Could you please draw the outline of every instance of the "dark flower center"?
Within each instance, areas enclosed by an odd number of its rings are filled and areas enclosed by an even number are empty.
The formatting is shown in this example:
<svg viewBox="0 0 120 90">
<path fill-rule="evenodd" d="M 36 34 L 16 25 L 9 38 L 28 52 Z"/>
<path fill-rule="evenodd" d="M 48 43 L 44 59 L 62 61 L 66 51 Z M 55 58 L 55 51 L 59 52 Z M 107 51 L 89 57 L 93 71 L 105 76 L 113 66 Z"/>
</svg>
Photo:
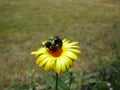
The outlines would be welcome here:
<svg viewBox="0 0 120 90">
<path fill-rule="evenodd" d="M 52 56 L 56 57 L 60 56 L 62 52 L 62 48 L 58 47 L 54 47 L 54 49 L 49 49 L 48 51 Z"/>
</svg>

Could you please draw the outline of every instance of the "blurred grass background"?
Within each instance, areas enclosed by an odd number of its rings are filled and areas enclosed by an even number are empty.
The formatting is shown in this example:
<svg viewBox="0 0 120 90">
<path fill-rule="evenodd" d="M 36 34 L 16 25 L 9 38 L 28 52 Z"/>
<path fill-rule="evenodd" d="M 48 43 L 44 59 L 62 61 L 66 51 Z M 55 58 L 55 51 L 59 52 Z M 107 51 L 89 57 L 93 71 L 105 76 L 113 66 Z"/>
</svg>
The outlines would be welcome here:
<svg viewBox="0 0 120 90">
<path fill-rule="evenodd" d="M 0 0 L 0 88 L 1 90 L 6 87 L 12 84 L 20 82 L 21 83 L 25 83 L 25 79 L 27 76 L 29 71 L 33 68 L 37 70 L 42 74 L 43 71 L 35 65 L 35 58 L 29 54 L 31 53 L 31 52 L 38 49 L 40 46 L 42 41 L 51 36 L 59 36 L 62 38 L 66 38 L 70 39 L 74 41 L 78 41 L 81 48 L 79 49 L 82 51 L 82 55 L 80 55 L 79 60 L 75 65 L 76 71 L 78 72 L 84 69 L 87 72 L 92 72 L 96 71 L 99 65 L 98 64 L 98 58 L 101 57 L 108 63 L 112 60 L 114 60 L 116 54 L 118 54 L 119 57 L 120 53 L 120 0 L 28 0 L 30 1 L 24 0 Z M 114 51 L 112 48 L 113 44 L 116 44 L 116 53 Z"/>
</svg>

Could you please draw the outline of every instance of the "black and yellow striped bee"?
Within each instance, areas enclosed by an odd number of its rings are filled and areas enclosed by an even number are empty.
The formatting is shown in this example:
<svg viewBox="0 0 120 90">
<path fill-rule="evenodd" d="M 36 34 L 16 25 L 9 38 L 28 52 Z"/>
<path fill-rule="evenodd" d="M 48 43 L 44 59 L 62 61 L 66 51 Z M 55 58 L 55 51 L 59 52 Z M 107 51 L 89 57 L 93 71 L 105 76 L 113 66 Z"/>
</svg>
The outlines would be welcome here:
<svg viewBox="0 0 120 90">
<path fill-rule="evenodd" d="M 60 47 L 61 49 L 62 45 L 62 39 L 61 39 L 57 36 L 53 37 L 50 37 L 47 41 L 46 40 L 44 44 L 46 48 L 47 48 L 54 51 L 56 47 Z"/>
</svg>

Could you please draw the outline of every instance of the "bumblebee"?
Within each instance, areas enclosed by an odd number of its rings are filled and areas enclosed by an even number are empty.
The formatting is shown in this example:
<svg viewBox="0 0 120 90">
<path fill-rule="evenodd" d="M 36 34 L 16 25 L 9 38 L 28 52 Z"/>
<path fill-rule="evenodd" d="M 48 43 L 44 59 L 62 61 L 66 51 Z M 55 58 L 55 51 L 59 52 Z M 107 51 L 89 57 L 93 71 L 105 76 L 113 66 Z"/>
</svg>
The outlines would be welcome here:
<svg viewBox="0 0 120 90">
<path fill-rule="evenodd" d="M 57 36 L 53 37 L 51 37 L 46 41 L 44 43 L 45 47 L 49 49 L 54 51 L 56 47 L 60 47 L 61 49 L 62 45 L 62 40 Z"/>
</svg>

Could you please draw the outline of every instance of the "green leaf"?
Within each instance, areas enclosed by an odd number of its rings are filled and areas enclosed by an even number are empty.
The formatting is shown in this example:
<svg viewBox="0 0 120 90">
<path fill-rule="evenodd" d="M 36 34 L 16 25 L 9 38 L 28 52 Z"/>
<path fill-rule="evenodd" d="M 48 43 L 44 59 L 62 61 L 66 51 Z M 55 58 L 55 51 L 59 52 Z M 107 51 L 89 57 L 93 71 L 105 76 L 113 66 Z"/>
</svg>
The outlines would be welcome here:
<svg viewBox="0 0 120 90">
<path fill-rule="evenodd" d="M 61 90 L 69 90 L 69 89 L 65 83 L 61 80 L 58 78 L 58 85 L 61 89 L 59 90 L 63 89 Z M 54 80 L 56 80 L 56 78 L 57 77 L 53 76 Z"/>
<path fill-rule="evenodd" d="M 92 74 L 82 75 L 83 76 L 76 74 L 75 73 L 74 78 L 77 79 L 88 79 L 92 77 L 96 77 L 97 75 L 97 73 L 90 73 Z"/>
<path fill-rule="evenodd" d="M 98 82 L 97 81 L 97 79 L 87 79 L 89 80 L 85 80 L 83 83 L 83 85 L 87 85 L 90 84 Z"/>
<path fill-rule="evenodd" d="M 47 83 L 47 88 L 52 87 L 52 89 L 53 89 L 55 85 L 53 84 L 55 83 L 51 82 L 52 81 L 48 78 L 45 78 L 45 80 Z"/>
<path fill-rule="evenodd" d="M 23 85 L 19 84 L 14 84 L 4 89 L 5 90 L 16 90 L 25 89 L 29 89 L 29 85 L 27 84 Z"/>
<path fill-rule="evenodd" d="M 64 90 L 69 90 L 69 88 L 67 86 L 62 80 L 58 79 L 58 85 Z"/>
</svg>

